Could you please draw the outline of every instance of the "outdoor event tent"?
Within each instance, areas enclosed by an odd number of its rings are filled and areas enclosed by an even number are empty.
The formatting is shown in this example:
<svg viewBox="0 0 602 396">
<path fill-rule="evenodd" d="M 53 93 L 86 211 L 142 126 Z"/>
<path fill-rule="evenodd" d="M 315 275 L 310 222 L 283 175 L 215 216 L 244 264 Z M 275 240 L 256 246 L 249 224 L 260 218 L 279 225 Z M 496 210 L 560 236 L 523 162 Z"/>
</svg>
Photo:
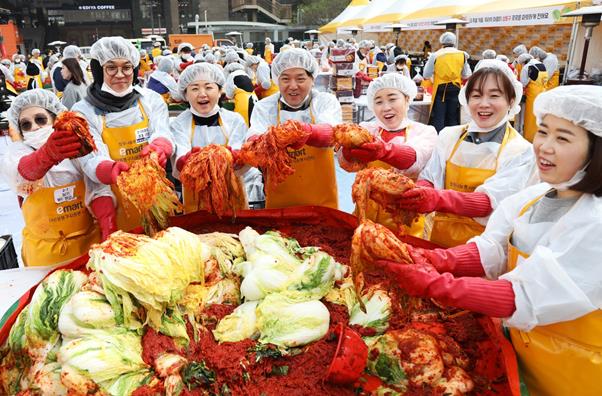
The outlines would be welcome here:
<svg viewBox="0 0 602 396">
<path fill-rule="evenodd" d="M 359 15 L 369 6 L 370 2 L 369 0 L 352 0 L 351 2 L 340 14 L 327 24 L 323 26 L 319 29 L 321 33 L 336 33 L 338 27 L 344 22 L 355 18 Z"/>
<path fill-rule="evenodd" d="M 344 21 L 339 25 L 339 29 L 351 26 L 362 26 L 364 30 L 369 31 L 364 23 L 367 20 L 381 15 L 389 9 L 397 9 L 393 7 L 404 7 L 404 5 L 399 3 L 409 4 L 412 0 L 372 0 L 368 7 L 358 14 L 355 18 Z"/>
</svg>

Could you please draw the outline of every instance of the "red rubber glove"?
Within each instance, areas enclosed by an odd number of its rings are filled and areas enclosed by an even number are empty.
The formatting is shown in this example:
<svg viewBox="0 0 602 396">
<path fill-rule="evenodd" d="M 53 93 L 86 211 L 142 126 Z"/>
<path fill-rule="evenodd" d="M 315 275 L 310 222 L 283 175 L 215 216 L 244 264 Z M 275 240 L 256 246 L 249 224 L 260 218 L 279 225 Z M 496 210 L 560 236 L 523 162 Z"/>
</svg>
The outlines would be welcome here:
<svg viewBox="0 0 602 396">
<path fill-rule="evenodd" d="M 120 161 L 105 160 L 98 165 L 96 169 L 96 175 L 100 182 L 108 185 L 115 184 L 120 173 L 129 169 L 129 165 L 127 163 Z"/>
<path fill-rule="evenodd" d="M 352 159 L 355 159 L 365 163 L 380 160 L 398 169 L 406 169 L 412 166 L 416 160 L 416 151 L 408 145 L 402 144 L 385 143 L 379 139 L 374 142 L 370 143 L 365 143 L 359 148 L 350 149 L 349 153 Z"/>
<path fill-rule="evenodd" d="M 201 150 L 201 147 L 192 147 L 192 149 L 187 153 L 179 158 L 176 162 L 176 168 L 181 172 L 182 170 L 189 158 L 192 153 L 195 153 Z"/>
<path fill-rule="evenodd" d="M 440 274 L 432 269 L 417 265 L 407 265 L 389 261 L 378 261 L 400 284 L 410 295 L 418 297 L 434 298 L 443 304 L 484 314 L 488 316 L 502 318 L 510 317 L 515 311 L 515 297 L 511 282 L 504 280 L 488 280 L 476 277 L 469 277 L 455 278 L 449 273 Z"/>
<path fill-rule="evenodd" d="M 425 179 L 420 179 L 416 181 L 415 185 L 421 187 L 430 188 L 434 188 L 434 184 L 429 181 Z"/>
<path fill-rule="evenodd" d="M 310 146 L 317 147 L 329 147 L 334 145 L 334 134 L 332 126 L 328 124 L 306 124 L 308 123 L 302 125 L 306 131 L 310 133 L 308 138 L 305 143 Z"/>
<path fill-rule="evenodd" d="M 80 157 L 81 141 L 74 132 L 64 131 L 54 131 L 48 138 L 46 143 L 32 153 L 21 158 L 18 165 L 18 170 L 22 177 L 30 181 L 40 180 L 51 168 L 66 159 Z"/>
<path fill-rule="evenodd" d="M 171 143 L 165 138 L 160 137 L 155 139 L 150 143 L 144 147 L 141 153 L 141 156 L 144 157 L 148 155 L 153 151 L 157 153 L 160 166 L 165 167 L 167 160 L 171 155 L 173 151 L 173 147 Z"/>
<path fill-rule="evenodd" d="M 117 230 L 116 211 L 112 198 L 107 196 L 102 196 L 93 200 L 90 205 L 91 210 L 98 222 L 101 232 L 102 241 L 106 240 L 110 234 Z"/>
<path fill-rule="evenodd" d="M 429 263 L 440 273 L 448 272 L 455 276 L 473 276 L 477 277 L 486 276 L 482 265 L 479 252 L 476 243 L 472 242 L 447 249 L 419 249 L 417 254 Z M 409 251 L 415 263 L 420 263 L 414 257 L 415 252 Z M 416 250 L 419 248 L 412 248 Z"/>
<path fill-rule="evenodd" d="M 492 211 L 491 203 L 488 196 L 484 193 L 475 192 L 469 193 L 465 193 L 452 190 L 437 190 L 433 188 L 417 187 L 403 193 L 398 199 L 397 203 L 401 208 L 415 211 L 421 213 L 428 213 L 436 211 L 470 217 L 487 217 Z"/>
</svg>

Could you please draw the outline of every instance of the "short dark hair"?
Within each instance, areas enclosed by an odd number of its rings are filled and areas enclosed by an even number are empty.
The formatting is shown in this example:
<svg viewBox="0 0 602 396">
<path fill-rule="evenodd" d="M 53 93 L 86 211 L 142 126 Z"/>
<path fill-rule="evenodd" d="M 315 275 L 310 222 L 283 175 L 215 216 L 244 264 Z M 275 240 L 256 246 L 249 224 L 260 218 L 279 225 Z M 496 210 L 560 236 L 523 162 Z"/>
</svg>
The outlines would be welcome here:
<svg viewBox="0 0 602 396">
<path fill-rule="evenodd" d="M 74 58 L 67 58 L 62 60 L 62 65 L 68 69 L 72 76 L 71 81 L 76 85 L 81 85 L 85 83 L 83 72 L 81 67 L 78 61 Z"/>
<path fill-rule="evenodd" d="M 598 197 L 602 197 L 602 137 L 601 137 L 590 132 L 588 132 L 589 143 L 589 163 L 585 170 L 585 177 L 579 182 L 570 187 L 571 190 L 579 191 L 585 193 L 589 193 Z"/>
<path fill-rule="evenodd" d="M 474 90 L 481 93 L 483 92 L 483 88 L 489 76 L 493 75 L 497 83 L 498 87 L 509 103 L 516 102 L 514 85 L 507 75 L 501 70 L 497 68 L 488 67 L 484 67 L 475 72 L 469 79 L 466 85 L 466 98 L 468 103 L 471 94 Z"/>
</svg>

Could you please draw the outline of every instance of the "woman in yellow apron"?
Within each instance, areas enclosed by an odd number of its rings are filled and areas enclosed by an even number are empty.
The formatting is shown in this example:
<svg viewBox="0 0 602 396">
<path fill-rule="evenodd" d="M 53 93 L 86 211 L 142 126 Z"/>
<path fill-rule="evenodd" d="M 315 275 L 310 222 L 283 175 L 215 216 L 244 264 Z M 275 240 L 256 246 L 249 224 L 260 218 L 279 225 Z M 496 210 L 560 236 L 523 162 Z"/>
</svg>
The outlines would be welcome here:
<svg viewBox="0 0 602 396">
<path fill-rule="evenodd" d="M 99 152 L 88 155 L 82 163 L 86 174 L 94 180 L 106 184 L 115 184 L 120 172 L 129 168 L 128 164 L 153 151 L 158 152 L 160 165 L 164 165 L 173 152 L 173 142 L 169 128 L 169 116 L 167 107 L 161 96 L 154 91 L 144 88 L 134 87 L 134 78 L 137 74 L 138 63 L 140 59 L 138 50 L 128 41 L 121 37 L 104 37 L 93 44 L 90 51 L 91 59 L 90 65 L 94 78 L 94 83 L 89 86 L 86 98 L 73 106 L 72 110 L 81 113 L 87 120 Z M 117 220 L 119 229 L 129 231 L 141 224 L 140 215 L 132 205 L 123 205 L 123 199 L 115 187 L 113 190 L 117 198 Z"/>
<path fill-rule="evenodd" d="M 522 96 L 522 87 L 506 64 L 497 60 L 482 60 L 458 97 L 473 119 L 469 124 L 445 128 L 440 134 L 435 152 L 419 176 L 418 187 L 403 194 L 399 201 L 401 207 L 421 213 L 437 212 L 434 218 L 430 240 L 445 247 L 450 247 L 465 243 L 468 239 L 481 233 L 492 210 L 506 197 L 520 190 L 528 183 L 533 159 L 531 144 L 521 137 L 510 125 L 508 120 L 519 111 L 518 105 Z"/>
<path fill-rule="evenodd" d="M 80 159 L 82 146 L 78 137 L 72 132 L 54 130 L 52 124 L 57 114 L 67 110 L 52 92 L 42 89 L 28 90 L 15 98 L 8 112 L 8 117 L 11 128 L 18 132 L 21 140 L 13 142 L 0 167 L 0 171 L 16 193 L 21 203 L 24 220 L 22 256 L 25 266 L 47 266 L 65 263 L 86 253 L 91 244 L 99 242 L 116 229 L 114 198 L 110 188 L 91 180 L 83 173 Z"/>
<path fill-rule="evenodd" d="M 272 43 L 270 38 L 265 38 L 265 45 L 263 55 L 264 60 L 269 64 L 271 64 L 275 55 L 275 49 L 273 44 Z"/>
<path fill-rule="evenodd" d="M 529 50 L 529 54 L 544 64 L 547 73 L 548 79 L 545 85 L 546 90 L 552 89 L 559 86 L 559 64 L 557 56 L 552 53 L 547 52 L 541 48 L 536 46 L 534 46 Z"/>
<path fill-rule="evenodd" d="M 375 114 L 376 120 L 371 122 L 364 122 L 359 124 L 376 137 L 375 143 L 367 143 L 357 149 L 342 149 L 338 154 L 338 159 L 342 167 L 349 169 L 345 164 L 352 160 L 367 163 L 369 167 L 394 168 L 411 178 L 416 179 L 430 158 L 437 142 L 437 131 L 431 126 L 411 121 L 406 117 L 410 104 L 417 94 L 416 84 L 409 78 L 397 73 L 390 73 L 382 76 L 371 82 L 367 91 L 367 98 L 368 108 Z M 398 227 L 392 222 L 392 217 L 371 200 L 367 212 L 368 219 L 384 225 L 396 231 Z M 410 232 L 415 236 L 423 237 L 423 222 Z"/>
<path fill-rule="evenodd" d="M 233 111 L 241 115 L 245 121 L 248 128 L 253 110 L 253 109 L 257 101 L 257 97 L 254 92 L 254 87 L 250 77 L 243 70 L 236 70 L 228 75 L 225 83 L 224 90 L 226 97 L 232 100 L 234 104 L 234 108 Z"/>
<path fill-rule="evenodd" d="M 308 51 L 300 49 L 290 49 L 279 54 L 272 64 L 272 73 L 280 88 L 280 94 L 270 96 L 257 103 L 252 114 L 249 136 L 264 134 L 270 126 L 281 124 L 290 118 L 306 123 L 311 135 L 307 142 L 300 142 L 299 147 L 289 149 L 289 154 L 293 159 L 292 165 L 295 169 L 295 173 L 273 189 L 268 187 L 266 193 L 266 208 L 278 208 L 302 205 L 316 205 L 337 208 L 338 203 L 333 150 L 332 125 L 341 123 L 341 107 L 334 95 L 313 90 L 314 79 L 318 72 L 318 65 L 316 60 Z"/>
<path fill-rule="evenodd" d="M 564 86 L 542 94 L 535 103 L 535 111 L 540 127 L 533 144 L 539 176 L 544 183 L 532 186 L 506 199 L 494 212 L 484 234 L 475 238 L 467 245 L 474 253 L 471 259 L 453 260 L 443 248 L 429 251 L 412 250 L 417 258 L 420 253 L 438 270 L 429 273 L 414 269 L 418 267 L 388 262 L 383 263 L 410 294 L 435 299 L 444 304 L 504 319 L 519 360 L 519 367 L 531 396 L 576 394 L 582 396 L 602 395 L 602 369 L 602 297 L 600 293 L 602 282 L 602 267 L 598 264 L 602 249 L 599 241 L 602 225 L 602 88 L 594 86 Z"/>
<path fill-rule="evenodd" d="M 248 129 L 243 119 L 239 114 L 219 107 L 219 100 L 224 82 L 224 76 L 220 66 L 206 63 L 201 63 L 190 66 L 181 74 L 179 82 L 179 95 L 184 98 L 191 106 L 172 121 L 170 127 L 176 143 L 174 176 L 179 179 L 179 173 L 184 166 L 191 153 L 199 148 L 213 144 L 224 145 L 236 150 L 240 149 L 245 140 Z M 262 174 L 255 168 L 240 169 L 249 202 L 260 202 L 264 201 Z M 184 187 L 183 196 L 185 214 L 202 209 L 189 191 Z"/>
<path fill-rule="evenodd" d="M 519 56 L 519 63 L 523 64 L 520 76 L 520 81 L 525 89 L 525 98 L 526 96 L 525 107 L 523 135 L 528 141 L 532 142 L 537 130 L 537 125 L 533 108 L 536 97 L 541 93 L 545 91 L 548 80 L 548 74 L 543 63 L 527 54 Z"/>
<path fill-rule="evenodd" d="M 277 85 L 271 77 L 270 66 L 266 62 L 262 61 L 258 65 L 256 74 L 257 80 L 257 85 L 254 90 L 259 100 L 263 99 L 272 95 L 279 93 L 279 89 Z"/>
</svg>

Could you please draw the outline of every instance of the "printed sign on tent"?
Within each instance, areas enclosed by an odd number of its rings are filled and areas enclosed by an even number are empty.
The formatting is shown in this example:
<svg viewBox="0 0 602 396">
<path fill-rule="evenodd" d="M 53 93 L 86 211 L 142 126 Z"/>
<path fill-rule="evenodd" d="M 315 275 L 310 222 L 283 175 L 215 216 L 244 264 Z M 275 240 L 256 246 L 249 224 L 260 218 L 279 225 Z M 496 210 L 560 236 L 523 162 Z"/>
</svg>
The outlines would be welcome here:
<svg viewBox="0 0 602 396">
<path fill-rule="evenodd" d="M 565 24 L 572 23 L 572 18 L 561 18 L 562 14 L 571 10 L 571 7 L 556 6 L 556 7 L 535 8 L 529 9 L 503 11 L 491 13 L 467 15 L 466 19 L 470 22 L 465 26 L 470 28 L 479 27 L 513 26 L 536 25 Z"/>
</svg>

